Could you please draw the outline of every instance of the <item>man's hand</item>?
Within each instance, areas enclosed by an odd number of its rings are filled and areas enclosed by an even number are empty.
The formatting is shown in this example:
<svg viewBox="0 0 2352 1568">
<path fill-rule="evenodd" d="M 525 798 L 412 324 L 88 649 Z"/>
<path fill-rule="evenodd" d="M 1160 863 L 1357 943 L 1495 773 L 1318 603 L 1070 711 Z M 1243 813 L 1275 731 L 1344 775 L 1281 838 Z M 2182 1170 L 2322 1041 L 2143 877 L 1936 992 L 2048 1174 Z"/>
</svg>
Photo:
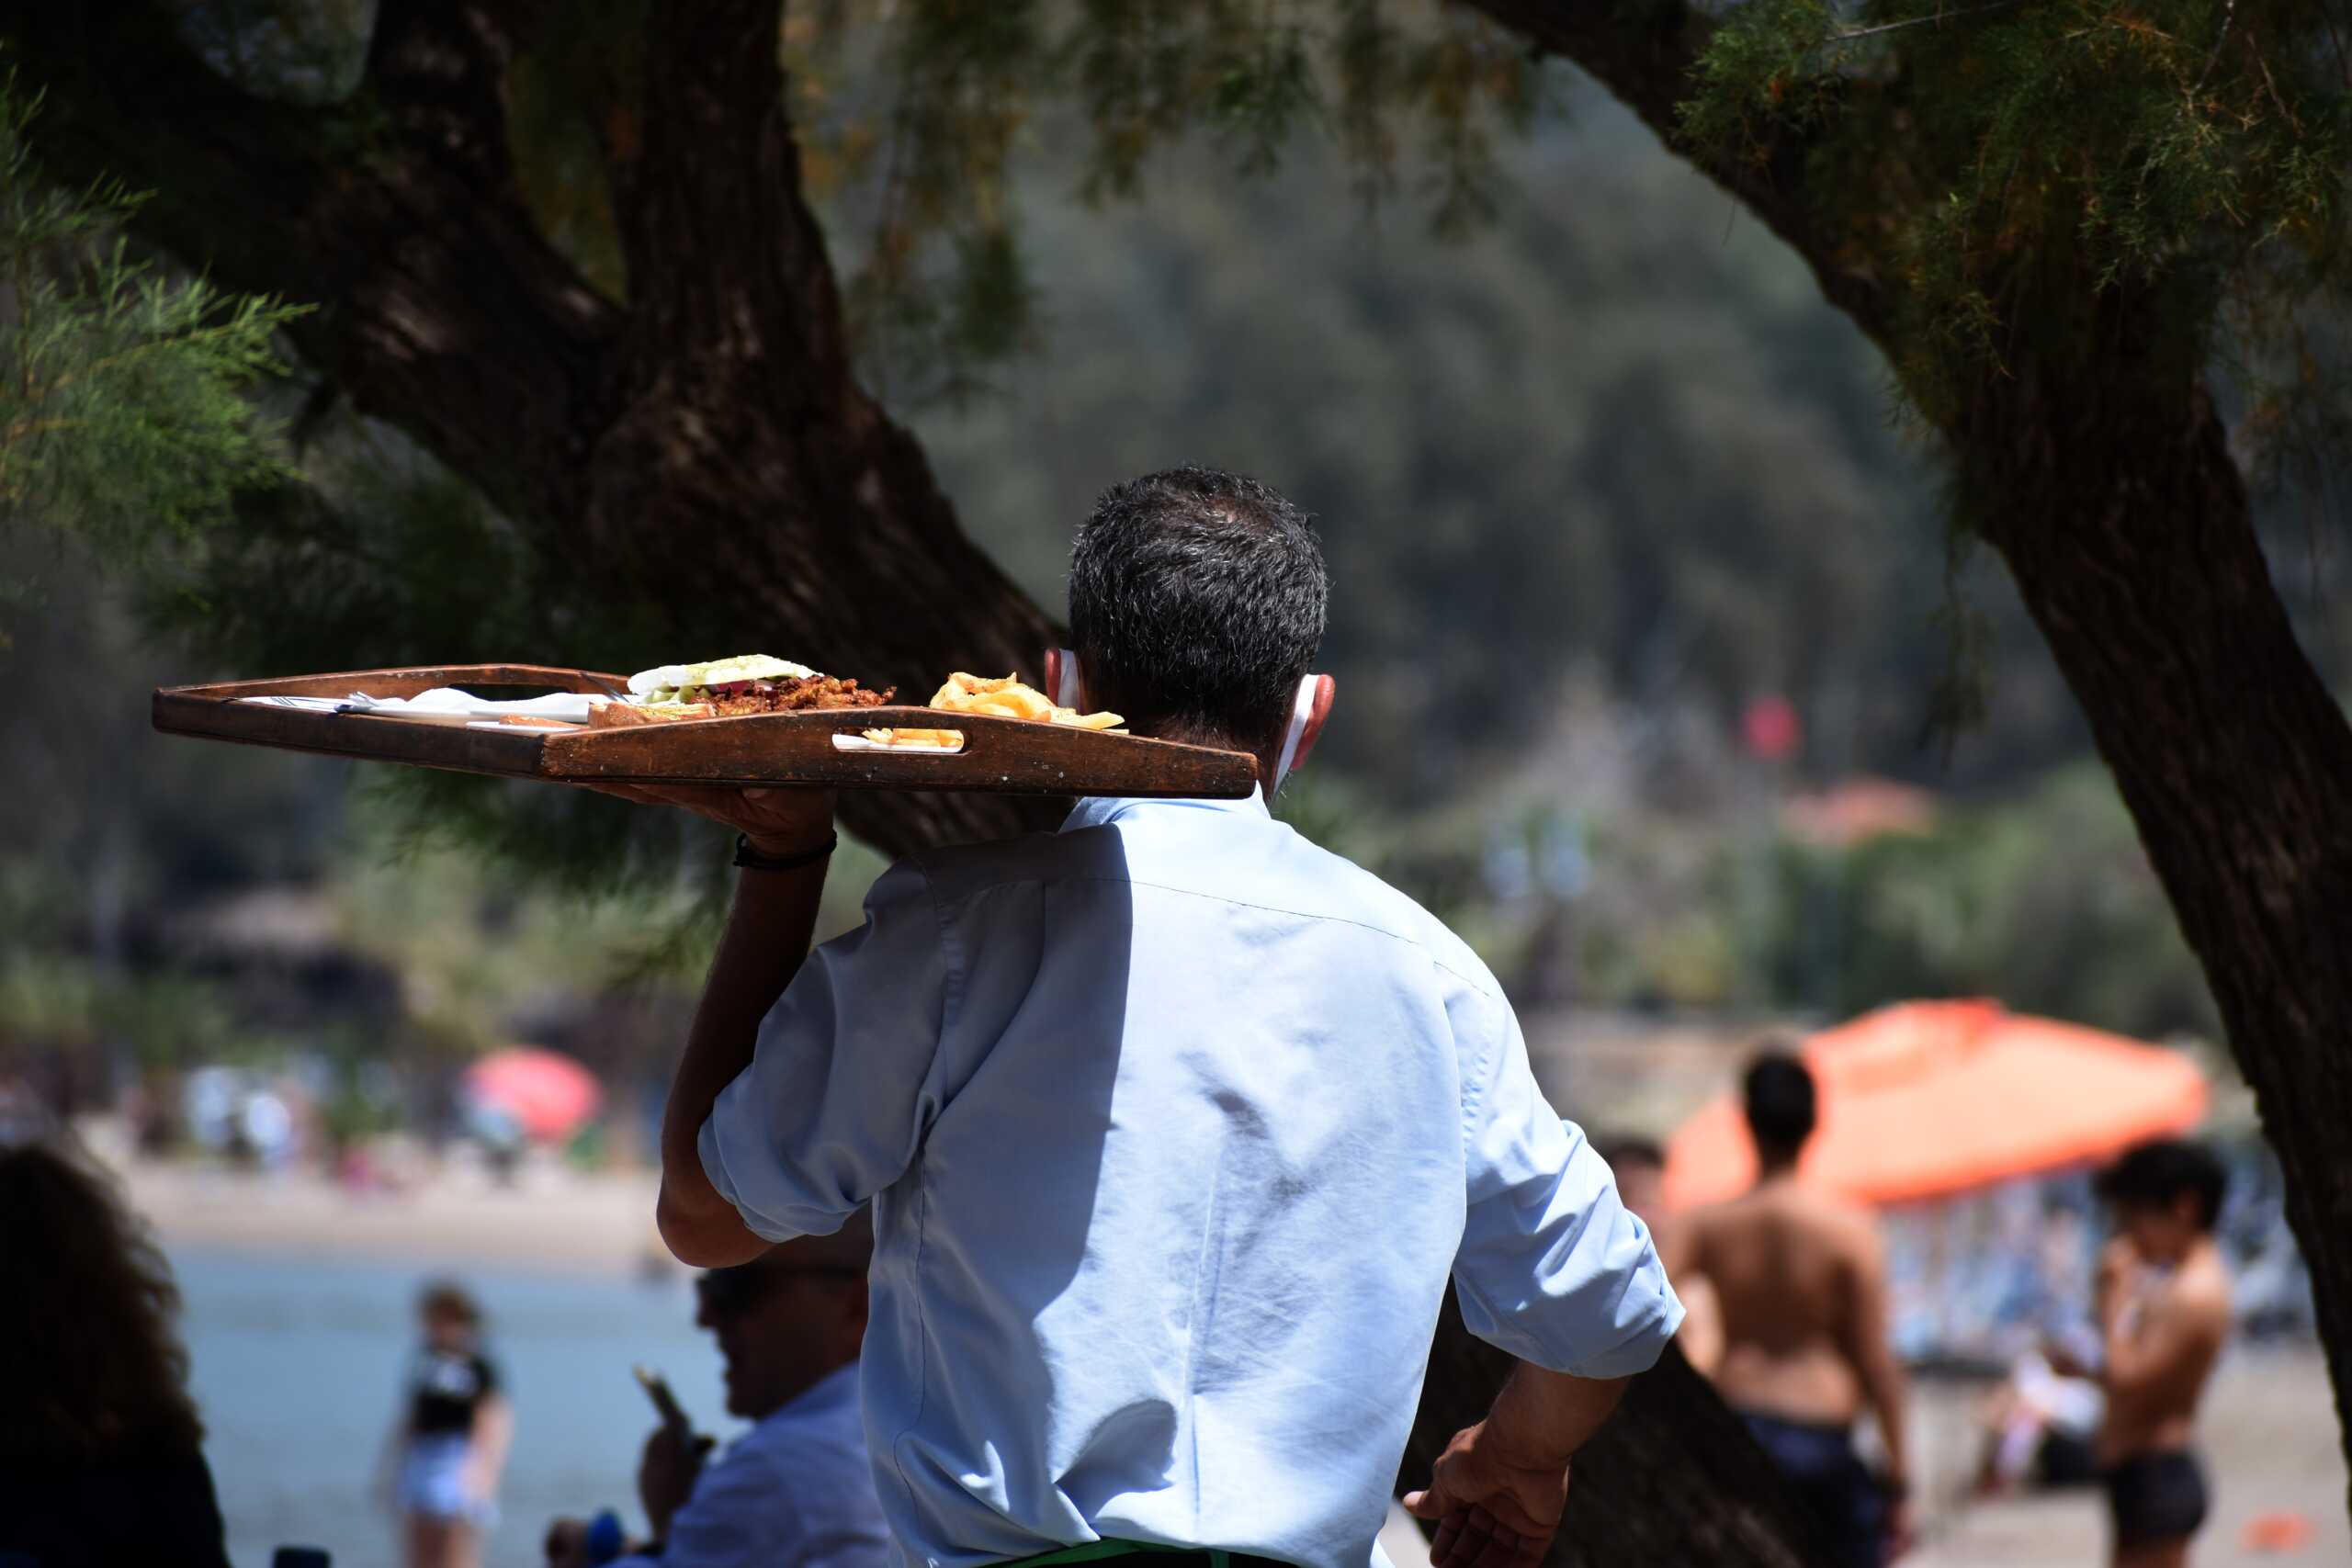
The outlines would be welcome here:
<svg viewBox="0 0 2352 1568">
<path fill-rule="evenodd" d="M 1885 1561 L 1891 1563 L 1908 1556 L 1919 1544 L 1916 1511 L 1907 1495 L 1890 1500 L 1885 1524 L 1886 1549 Z"/>
<path fill-rule="evenodd" d="M 655 1537 L 667 1538 L 671 1518 L 688 1498 L 715 1439 L 695 1436 L 680 1427 L 665 1423 L 651 1433 L 642 1453 L 638 1480 L 639 1497 Z"/>
<path fill-rule="evenodd" d="M 816 847 L 831 830 L 835 809 L 835 793 L 829 789 L 802 786 L 739 789 L 721 785 L 671 785 L 594 784 L 586 787 L 641 804 L 675 806 L 743 834 L 755 852 L 781 857 Z"/>
<path fill-rule="evenodd" d="M 1490 1423 L 1481 1423 L 1458 1433 L 1434 1464 L 1430 1487 L 1402 1499 L 1408 1513 L 1438 1524 L 1431 1548 L 1431 1568 L 1531 1568 L 1543 1559 L 1560 1524 L 1570 1480 L 1566 1464 L 1513 1452 L 1489 1431 Z"/>
</svg>

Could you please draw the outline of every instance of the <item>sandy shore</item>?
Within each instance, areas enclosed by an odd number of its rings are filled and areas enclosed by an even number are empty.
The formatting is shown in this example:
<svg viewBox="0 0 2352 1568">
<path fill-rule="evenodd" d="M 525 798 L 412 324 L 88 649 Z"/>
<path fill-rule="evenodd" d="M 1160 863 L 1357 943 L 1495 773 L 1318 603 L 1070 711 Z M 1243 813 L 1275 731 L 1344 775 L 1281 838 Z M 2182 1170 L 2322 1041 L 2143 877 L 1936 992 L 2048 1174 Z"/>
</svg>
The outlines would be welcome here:
<svg viewBox="0 0 2352 1568">
<path fill-rule="evenodd" d="M 195 1167 L 130 1162 L 119 1166 L 132 1202 L 151 1220 L 167 1247 L 376 1259 L 435 1266 L 496 1266 L 626 1277 L 653 1260 L 671 1267 L 652 1226 L 654 1181 L 650 1172 L 586 1176 L 553 1168 L 525 1169 L 514 1187 L 498 1186 L 480 1172 L 450 1172 L 405 1192 L 354 1197 L 315 1179 L 255 1175 Z M 2203 1439 L 2216 1495 L 2216 1510 L 2194 1556 L 2199 1568 L 2289 1568 L 2352 1562 L 2352 1526 L 2346 1523 L 2347 1480 L 2323 1365 L 2315 1347 L 2238 1349 L 2224 1363 L 2209 1401 Z M 2105 1521 L 2098 1495 L 2089 1492 L 1968 1506 L 1958 1501 L 1975 1452 L 1963 1392 L 1923 1387 L 1915 1402 L 1915 1441 L 1927 1479 L 1927 1546 L 1908 1561 L 1917 1568 L 2071 1568 L 2105 1562 Z M 2298 1514 L 2312 1523 L 2313 1538 L 2292 1552 L 2262 1552 L 2246 1542 L 2246 1529 L 2260 1515 Z"/>
<path fill-rule="evenodd" d="M 128 1196 L 169 1248 L 199 1248 L 277 1255 L 363 1258 L 432 1266 L 492 1266 L 622 1276 L 644 1267 L 649 1258 L 669 1265 L 653 1225 L 655 1179 L 650 1171 L 588 1176 L 554 1169 L 526 1169 L 510 1188 L 477 1173 L 449 1174 L 404 1191 L 353 1195 L 317 1179 L 136 1162 L 118 1165 Z"/>
</svg>

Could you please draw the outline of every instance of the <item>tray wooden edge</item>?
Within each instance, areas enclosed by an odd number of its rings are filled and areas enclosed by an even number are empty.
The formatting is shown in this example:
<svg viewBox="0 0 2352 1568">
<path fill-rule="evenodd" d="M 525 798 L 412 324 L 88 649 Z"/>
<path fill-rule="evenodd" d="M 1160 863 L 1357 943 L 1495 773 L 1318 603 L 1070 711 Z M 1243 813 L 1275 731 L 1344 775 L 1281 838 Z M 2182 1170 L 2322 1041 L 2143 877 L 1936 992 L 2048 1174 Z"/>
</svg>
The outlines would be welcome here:
<svg viewBox="0 0 2352 1568">
<path fill-rule="evenodd" d="M 1244 798 L 1258 787 L 1258 761 L 1244 752 L 992 716 L 957 715 L 910 705 L 750 716 L 610 730 L 523 732 L 410 724 L 395 719 L 242 705 L 236 699 L 260 695 L 340 695 L 361 687 L 397 696 L 467 682 L 594 692 L 594 684 L 573 668 L 514 663 L 390 668 L 159 687 L 151 695 L 151 722 L 161 732 L 295 750 L 553 782 L 765 784 L 803 782 L 837 787 L 1028 794 Z M 967 733 L 966 752 L 950 755 L 832 751 L 830 737 L 873 728 L 953 728 Z M 803 765 L 744 765 L 750 746 L 773 739 L 780 725 L 804 743 Z M 646 751 L 674 750 L 684 738 L 695 741 L 687 757 L 652 763 Z M 806 749 L 805 740 L 822 735 L 826 750 Z"/>
<path fill-rule="evenodd" d="M 1248 753 L 1007 717 L 947 713 L 925 707 L 895 705 L 870 708 L 814 710 L 549 735 L 545 748 L 544 776 L 582 781 L 831 784 L 836 786 L 1034 794 L 1243 798 L 1257 788 L 1257 761 Z M 957 753 L 839 752 L 831 747 L 831 736 L 878 728 L 955 728 L 965 735 L 965 750 Z"/>
<path fill-rule="evenodd" d="M 151 699 L 151 724 L 158 732 L 279 750 L 510 777 L 545 778 L 540 760 L 543 734 L 404 723 L 394 719 L 244 706 L 217 698 L 190 696 L 181 690 L 157 689 Z"/>
<path fill-rule="evenodd" d="M 155 694 L 221 701 L 261 695 L 344 696 L 362 682 L 377 687 L 379 694 L 408 696 L 439 686 L 475 682 L 491 684 L 546 686 L 558 691 L 594 693 L 597 689 L 590 675 L 619 688 L 627 678 L 608 672 L 525 663 L 490 662 L 469 664 L 390 667 L 158 687 Z"/>
</svg>

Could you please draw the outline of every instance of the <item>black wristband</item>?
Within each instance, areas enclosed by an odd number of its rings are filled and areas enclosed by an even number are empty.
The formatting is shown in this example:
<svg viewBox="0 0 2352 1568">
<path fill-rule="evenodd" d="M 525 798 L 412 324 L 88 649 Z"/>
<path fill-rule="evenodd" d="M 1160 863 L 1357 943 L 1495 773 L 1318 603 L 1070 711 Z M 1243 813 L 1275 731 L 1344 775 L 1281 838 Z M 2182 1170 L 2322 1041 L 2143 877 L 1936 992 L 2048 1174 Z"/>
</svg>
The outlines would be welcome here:
<svg viewBox="0 0 2352 1568">
<path fill-rule="evenodd" d="M 739 834 L 733 863 L 737 868 L 770 872 L 780 872 L 799 869 L 823 861 L 834 852 L 838 842 L 838 833 L 831 833 L 821 844 L 804 852 L 783 856 L 765 856 L 753 851 L 747 836 Z"/>
</svg>

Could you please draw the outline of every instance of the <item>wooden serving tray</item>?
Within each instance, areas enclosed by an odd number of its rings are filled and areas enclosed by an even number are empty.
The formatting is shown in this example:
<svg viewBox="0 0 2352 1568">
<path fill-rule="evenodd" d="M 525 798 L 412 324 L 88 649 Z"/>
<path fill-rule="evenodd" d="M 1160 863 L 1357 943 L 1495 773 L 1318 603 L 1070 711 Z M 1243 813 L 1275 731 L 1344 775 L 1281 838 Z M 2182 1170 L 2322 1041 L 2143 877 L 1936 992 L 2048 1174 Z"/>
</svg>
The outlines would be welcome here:
<svg viewBox="0 0 2352 1568">
<path fill-rule="evenodd" d="M 899 705 L 772 714 L 604 729 L 487 728 L 383 715 L 315 713 L 242 703 L 237 699 L 264 695 L 408 697 L 436 687 L 520 687 L 594 694 L 595 684 L 578 670 L 518 663 L 370 670 L 160 688 L 153 695 L 153 724 L 159 732 L 472 773 L 567 783 L 808 784 L 836 787 L 1086 795 L 1239 798 L 1257 787 L 1257 761 L 1244 753 L 1039 722 Z M 955 728 L 965 737 L 961 751 L 839 750 L 831 738 L 877 728 Z M 596 673 L 618 688 L 625 678 Z"/>
</svg>

